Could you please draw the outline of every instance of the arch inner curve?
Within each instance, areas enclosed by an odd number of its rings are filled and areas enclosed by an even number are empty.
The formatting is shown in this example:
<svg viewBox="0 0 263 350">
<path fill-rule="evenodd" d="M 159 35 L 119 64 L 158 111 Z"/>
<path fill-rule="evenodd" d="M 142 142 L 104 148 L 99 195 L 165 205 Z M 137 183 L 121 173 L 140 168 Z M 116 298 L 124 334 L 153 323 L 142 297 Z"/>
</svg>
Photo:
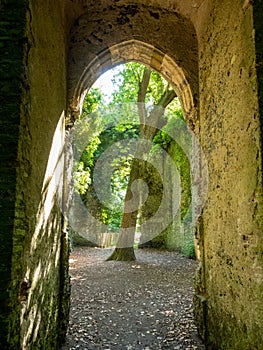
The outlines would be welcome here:
<svg viewBox="0 0 263 350">
<path fill-rule="evenodd" d="M 74 90 L 72 99 L 69 103 L 69 118 L 67 122 L 68 125 L 72 124 L 77 119 L 81 112 L 82 104 L 85 96 L 87 92 L 100 75 L 112 68 L 120 64 L 131 61 L 135 61 L 139 63 L 147 66 L 153 69 L 162 75 L 171 85 L 175 91 L 181 103 L 183 109 L 185 120 L 193 122 L 196 114 L 196 109 L 194 105 L 193 95 L 189 84 L 182 69 L 171 57 L 152 45 L 138 40 L 132 39 L 114 45 L 100 52 L 85 68 Z"/>
</svg>

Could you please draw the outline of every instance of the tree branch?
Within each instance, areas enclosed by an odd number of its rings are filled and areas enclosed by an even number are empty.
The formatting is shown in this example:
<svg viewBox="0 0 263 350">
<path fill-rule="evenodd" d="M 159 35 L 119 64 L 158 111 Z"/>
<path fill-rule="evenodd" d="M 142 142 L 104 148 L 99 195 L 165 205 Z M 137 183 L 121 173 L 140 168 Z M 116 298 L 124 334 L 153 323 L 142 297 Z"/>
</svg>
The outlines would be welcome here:
<svg viewBox="0 0 263 350">
<path fill-rule="evenodd" d="M 160 99 L 157 105 L 165 109 L 169 104 L 170 103 L 171 103 L 173 99 L 177 96 L 174 90 L 173 89 L 169 90 L 169 85 L 167 85 L 167 87 Z"/>
<path fill-rule="evenodd" d="M 144 123 L 146 116 L 145 101 L 147 90 L 149 83 L 150 79 L 151 71 L 149 68 L 145 67 L 144 69 L 142 81 L 140 82 L 139 80 L 139 88 L 137 101 L 138 103 L 138 112 L 141 124 L 145 124 Z"/>
<path fill-rule="evenodd" d="M 150 123 L 149 125 L 145 125 L 143 130 L 144 136 L 151 140 L 152 140 L 157 133 L 163 126 L 167 124 L 167 120 L 164 117 L 164 115 L 165 109 L 172 100 L 177 96 L 174 90 L 169 90 L 169 85 L 167 85 L 167 87 L 159 100 L 158 104 L 155 105 L 151 112 L 149 116 Z"/>
</svg>

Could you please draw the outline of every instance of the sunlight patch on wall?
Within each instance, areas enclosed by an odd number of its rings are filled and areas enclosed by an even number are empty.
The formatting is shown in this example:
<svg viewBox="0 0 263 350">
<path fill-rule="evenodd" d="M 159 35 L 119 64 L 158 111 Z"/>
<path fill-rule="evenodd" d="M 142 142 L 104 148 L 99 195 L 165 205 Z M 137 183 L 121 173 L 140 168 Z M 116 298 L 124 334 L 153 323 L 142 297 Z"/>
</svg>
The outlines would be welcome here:
<svg viewBox="0 0 263 350">
<path fill-rule="evenodd" d="M 37 223 L 36 227 L 35 232 L 32 238 L 31 249 L 31 253 L 33 253 L 37 246 L 37 240 L 40 236 L 41 232 L 44 232 L 46 227 L 47 227 L 51 212 L 55 205 L 58 204 L 60 208 L 62 207 L 63 193 L 63 183 L 64 161 L 64 144 L 65 131 L 64 119 L 65 121 L 64 110 L 61 115 L 54 134 L 49 156 L 48 162 L 44 179 L 42 189 L 42 200 L 39 205 L 37 217 Z M 52 227 L 50 227 L 48 231 L 50 235 L 51 233 Z"/>
</svg>

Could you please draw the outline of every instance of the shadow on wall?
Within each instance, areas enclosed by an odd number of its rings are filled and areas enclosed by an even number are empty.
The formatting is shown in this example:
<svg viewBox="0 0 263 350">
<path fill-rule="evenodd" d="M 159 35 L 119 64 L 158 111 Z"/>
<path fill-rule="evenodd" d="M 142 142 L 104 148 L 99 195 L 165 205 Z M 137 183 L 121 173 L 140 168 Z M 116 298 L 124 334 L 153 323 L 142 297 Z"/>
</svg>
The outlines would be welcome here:
<svg viewBox="0 0 263 350">
<path fill-rule="evenodd" d="M 64 273 L 62 276 L 62 267 L 63 261 L 61 261 L 63 246 L 63 223 L 62 216 L 63 194 L 64 148 L 64 113 L 62 113 L 54 135 L 48 162 L 42 188 L 42 199 L 39 205 L 36 221 L 36 226 L 26 258 L 26 272 L 23 280 L 21 284 L 20 297 L 20 301 L 22 306 L 20 319 L 21 329 L 21 343 L 22 348 L 29 348 L 43 346 L 56 349 L 59 342 L 61 323 L 61 307 L 63 295 Z M 41 333 L 41 342 L 39 335 Z"/>
</svg>

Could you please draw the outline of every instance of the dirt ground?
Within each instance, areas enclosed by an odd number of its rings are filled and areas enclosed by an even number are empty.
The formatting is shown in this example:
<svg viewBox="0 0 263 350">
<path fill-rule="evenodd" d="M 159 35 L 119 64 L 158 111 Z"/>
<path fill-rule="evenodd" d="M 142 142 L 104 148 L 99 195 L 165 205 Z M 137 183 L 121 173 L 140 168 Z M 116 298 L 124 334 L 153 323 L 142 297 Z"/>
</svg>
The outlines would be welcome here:
<svg viewBox="0 0 263 350">
<path fill-rule="evenodd" d="M 192 305 L 194 273 L 197 267 L 196 261 L 184 258 L 179 253 L 144 249 L 136 250 L 137 262 L 130 262 L 104 261 L 110 254 L 112 250 L 83 247 L 77 247 L 72 253 L 70 259 L 70 270 L 72 287 L 70 321 L 66 343 L 62 350 L 79 349 L 127 350 L 184 349 L 205 349 L 197 333 L 193 318 L 193 303 Z"/>
</svg>

